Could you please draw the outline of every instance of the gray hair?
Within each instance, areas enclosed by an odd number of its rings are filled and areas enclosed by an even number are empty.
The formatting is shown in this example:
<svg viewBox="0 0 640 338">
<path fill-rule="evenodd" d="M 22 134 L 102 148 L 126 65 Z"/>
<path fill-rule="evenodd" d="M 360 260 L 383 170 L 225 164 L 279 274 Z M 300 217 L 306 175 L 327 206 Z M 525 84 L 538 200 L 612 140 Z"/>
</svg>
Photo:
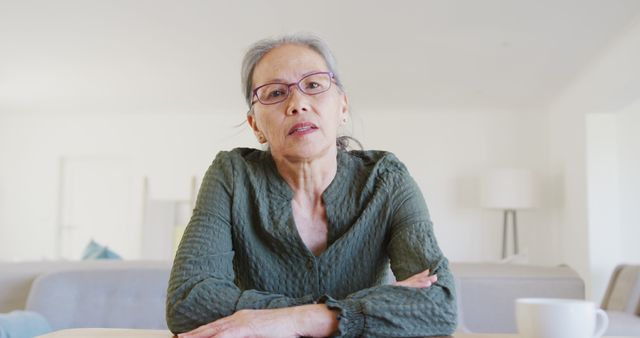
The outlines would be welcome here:
<svg viewBox="0 0 640 338">
<path fill-rule="evenodd" d="M 279 37 L 260 40 L 250 46 L 244 57 L 242 64 L 241 73 L 242 89 L 247 103 L 250 109 L 248 113 L 251 113 L 252 90 L 254 85 L 253 80 L 253 74 L 256 66 L 261 59 L 270 51 L 280 46 L 287 44 L 293 44 L 305 46 L 315 51 L 324 59 L 329 71 L 333 73 L 335 82 L 339 89 L 344 92 L 344 89 L 338 73 L 335 59 L 328 46 L 324 41 L 315 36 L 307 34 L 290 34 Z"/>
</svg>

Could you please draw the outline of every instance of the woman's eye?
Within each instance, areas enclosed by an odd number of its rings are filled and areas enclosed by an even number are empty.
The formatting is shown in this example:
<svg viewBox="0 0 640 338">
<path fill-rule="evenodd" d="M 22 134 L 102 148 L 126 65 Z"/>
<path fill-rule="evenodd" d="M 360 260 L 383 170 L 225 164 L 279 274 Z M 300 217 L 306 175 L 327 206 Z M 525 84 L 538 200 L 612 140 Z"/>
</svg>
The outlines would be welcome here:
<svg viewBox="0 0 640 338">
<path fill-rule="evenodd" d="M 309 82 L 308 84 L 307 82 L 306 88 L 309 89 L 316 89 L 322 86 L 317 82 Z"/>
<path fill-rule="evenodd" d="M 268 97 L 271 98 L 276 98 L 281 96 L 285 94 L 284 93 L 282 90 L 274 90 L 270 92 L 269 91 Z"/>
</svg>

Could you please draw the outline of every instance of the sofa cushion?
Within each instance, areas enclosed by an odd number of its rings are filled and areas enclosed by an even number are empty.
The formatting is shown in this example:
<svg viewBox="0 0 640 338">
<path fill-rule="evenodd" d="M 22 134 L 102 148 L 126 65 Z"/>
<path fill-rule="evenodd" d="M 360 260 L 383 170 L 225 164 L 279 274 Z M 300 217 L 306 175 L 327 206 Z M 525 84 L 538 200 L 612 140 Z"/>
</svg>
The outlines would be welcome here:
<svg viewBox="0 0 640 338">
<path fill-rule="evenodd" d="M 106 246 L 104 246 L 96 242 L 92 239 L 89 243 L 85 248 L 82 255 L 82 260 L 103 259 L 112 259 L 121 260 L 122 258 L 121 256 Z"/>
<path fill-rule="evenodd" d="M 39 275 L 43 273 L 65 269 L 79 268 L 96 265 L 105 266 L 102 262 L 95 263 L 91 262 L 65 261 L 43 261 L 39 262 L 0 262 L 0 313 L 25 309 L 26 302 L 32 283 Z"/>
<path fill-rule="evenodd" d="M 171 267 L 171 262 L 161 261 L 133 261 L 99 260 L 92 260 L 88 261 L 48 261 L 26 262 L 0 262 L 0 313 L 25 309 L 26 301 L 33 282 L 40 274 L 56 271 L 68 270 L 97 269 L 142 268 L 148 267 L 163 268 L 169 271 Z"/>
<path fill-rule="evenodd" d="M 69 328 L 86 327 L 160 329 L 167 329 L 164 311 L 169 268 L 115 268 L 113 269 L 91 269 L 60 271 L 44 274 L 38 277 L 34 282 L 28 297 L 26 309 L 44 314 L 54 330 Z"/>
<path fill-rule="evenodd" d="M 47 321 L 42 315 L 35 312 L 27 311 L 14 311 L 9 313 L 0 313 L 0 338 L 29 338 L 47 333 L 51 331 L 51 327 Z"/>
<path fill-rule="evenodd" d="M 632 314 L 640 315 L 640 265 L 618 265 L 612 274 L 605 296 L 603 297 L 602 308 L 606 310 L 626 312 Z"/>
</svg>

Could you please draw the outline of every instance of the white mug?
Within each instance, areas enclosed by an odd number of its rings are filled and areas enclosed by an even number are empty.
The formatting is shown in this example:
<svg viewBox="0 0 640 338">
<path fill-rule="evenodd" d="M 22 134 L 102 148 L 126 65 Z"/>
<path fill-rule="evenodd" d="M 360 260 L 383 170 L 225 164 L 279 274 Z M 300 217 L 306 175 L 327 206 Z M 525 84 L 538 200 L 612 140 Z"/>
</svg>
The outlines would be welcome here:
<svg viewBox="0 0 640 338">
<path fill-rule="evenodd" d="M 604 311 L 596 307 L 594 303 L 589 301 L 569 299 L 539 298 L 518 298 L 516 302 L 516 318 L 519 335 L 523 338 L 594 338 L 602 336 L 608 325 L 608 317 Z"/>
</svg>

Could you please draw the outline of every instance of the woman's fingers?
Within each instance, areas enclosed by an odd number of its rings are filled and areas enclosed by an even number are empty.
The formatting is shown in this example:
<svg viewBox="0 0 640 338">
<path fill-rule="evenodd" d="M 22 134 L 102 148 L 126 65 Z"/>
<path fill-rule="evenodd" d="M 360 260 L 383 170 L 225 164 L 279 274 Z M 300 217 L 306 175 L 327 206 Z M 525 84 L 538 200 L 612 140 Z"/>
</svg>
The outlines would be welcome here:
<svg viewBox="0 0 640 338">
<path fill-rule="evenodd" d="M 205 338 L 214 337 L 218 333 L 224 329 L 224 325 L 223 319 L 201 326 L 191 331 L 184 333 L 178 335 L 178 338 Z"/>
<path fill-rule="evenodd" d="M 424 288 L 429 287 L 437 282 L 437 275 L 429 275 L 430 271 L 428 268 L 427 270 L 423 271 L 412 276 L 402 281 L 396 282 L 395 285 L 409 287 L 420 288 Z"/>
<path fill-rule="evenodd" d="M 206 338 L 211 337 L 215 334 L 215 330 L 208 326 L 209 325 L 204 325 L 186 333 L 178 334 L 178 338 Z"/>
<path fill-rule="evenodd" d="M 191 331 L 178 335 L 178 338 L 228 338 L 261 337 L 274 337 L 278 338 L 294 336 L 290 316 L 291 311 L 285 311 L 285 309 L 277 309 L 273 310 L 240 310 L 229 316 L 217 320 L 213 322 L 199 327 Z"/>
</svg>

